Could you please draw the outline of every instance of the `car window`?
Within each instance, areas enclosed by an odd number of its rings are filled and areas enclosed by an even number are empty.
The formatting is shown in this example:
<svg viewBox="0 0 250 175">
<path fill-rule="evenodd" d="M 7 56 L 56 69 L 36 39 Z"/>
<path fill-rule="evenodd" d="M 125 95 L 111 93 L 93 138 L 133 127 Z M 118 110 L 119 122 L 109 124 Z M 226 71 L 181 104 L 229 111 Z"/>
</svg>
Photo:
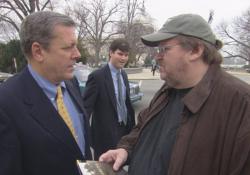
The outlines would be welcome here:
<svg viewBox="0 0 250 175">
<path fill-rule="evenodd" d="M 81 64 L 76 64 L 74 68 L 74 74 L 79 82 L 86 82 L 89 74 L 92 72 L 92 68 L 89 67 L 89 66 Z"/>
</svg>

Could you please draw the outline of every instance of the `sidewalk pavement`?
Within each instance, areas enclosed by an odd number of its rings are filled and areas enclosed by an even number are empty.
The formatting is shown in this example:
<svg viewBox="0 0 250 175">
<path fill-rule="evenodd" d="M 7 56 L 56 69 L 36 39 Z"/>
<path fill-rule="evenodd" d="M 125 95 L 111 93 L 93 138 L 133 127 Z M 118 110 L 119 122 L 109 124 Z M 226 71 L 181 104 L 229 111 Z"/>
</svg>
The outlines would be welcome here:
<svg viewBox="0 0 250 175">
<path fill-rule="evenodd" d="M 235 71 L 226 71 L 229 73 L 235 75 L 243 75 L 250 76 L 250 73 L 246 72 L 242 72 L 238 71 L 239 72 Z"/>
<path fill-rule="evenodd" d="M 141 73 L 127 74 L 128 75 L 128 79 L 131 80 L 158 80 L 160 79 L 160 75 L 158 71 L 155 71 L 155 75 L 153 77 L 153 73 L 151 72 L 151 68 L 144 68 Z"/>
</svg>

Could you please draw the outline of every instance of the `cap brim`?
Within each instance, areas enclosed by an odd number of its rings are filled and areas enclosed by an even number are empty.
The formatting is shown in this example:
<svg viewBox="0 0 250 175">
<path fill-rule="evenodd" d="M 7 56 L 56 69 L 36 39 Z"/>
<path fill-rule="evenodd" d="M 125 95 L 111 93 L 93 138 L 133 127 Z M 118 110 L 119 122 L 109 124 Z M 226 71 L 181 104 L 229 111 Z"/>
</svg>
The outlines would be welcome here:
<svg viewBox="0 0 250 175">
<path fill-rule="evenodd" d="M 176 36 L 177 36 L 177 34 L 169 33 L 162 33 L 158 32 L 156 33 L 155 33 L 147 35 L 141 36 L 141 39 L 144 44 L 151 47 L 155 47 L 159 45 L 160 42 L 165 40 L 170 39 Z"/>
</svg>

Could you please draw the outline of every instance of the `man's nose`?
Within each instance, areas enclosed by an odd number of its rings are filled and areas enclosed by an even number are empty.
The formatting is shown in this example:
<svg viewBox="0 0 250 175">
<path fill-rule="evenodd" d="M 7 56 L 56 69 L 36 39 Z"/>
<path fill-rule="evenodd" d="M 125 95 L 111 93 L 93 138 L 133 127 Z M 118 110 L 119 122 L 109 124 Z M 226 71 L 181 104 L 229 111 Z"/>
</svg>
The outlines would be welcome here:
<svg viewBox="0 0 250 175">
<path fill-rule="evenodd" d="M 126 60 L 128 57 L 129 56 L 123 55 L 121 58 L 124 60 Z"/>
<path fill-rule="evenodd" d="M 72 57 L 77 60 L 78 59 L 81 57 L 81 54 L 77 47 L 75 47 L 73 53 Z"/>
</svg>

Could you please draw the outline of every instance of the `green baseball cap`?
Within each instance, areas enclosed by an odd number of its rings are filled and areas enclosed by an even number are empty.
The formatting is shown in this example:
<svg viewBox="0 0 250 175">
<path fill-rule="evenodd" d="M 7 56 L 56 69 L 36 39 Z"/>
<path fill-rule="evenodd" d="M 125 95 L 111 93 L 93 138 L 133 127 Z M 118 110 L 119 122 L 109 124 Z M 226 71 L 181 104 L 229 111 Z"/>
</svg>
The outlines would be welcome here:
<svg viewBox="0 0 250 175">
<path fill-rule="evenodd" d="M 210 26 L 201 16 L 194 14 L 182 14 L 168 19 L 161 29 L 155 33 L 142 36 L 141 39 L 144 44 L 151 47 L 155 47 L 158 46 L 161 41 L 167 40 L 175 37 L 179 35 L 189 36 L 198 38 L 207 42 L 213 45 L 219 50 L 222 46 L 223 45 L 221 41 L 217 39 L 216 38 L 216 37 L 212 31 Z"/>
</svg>

